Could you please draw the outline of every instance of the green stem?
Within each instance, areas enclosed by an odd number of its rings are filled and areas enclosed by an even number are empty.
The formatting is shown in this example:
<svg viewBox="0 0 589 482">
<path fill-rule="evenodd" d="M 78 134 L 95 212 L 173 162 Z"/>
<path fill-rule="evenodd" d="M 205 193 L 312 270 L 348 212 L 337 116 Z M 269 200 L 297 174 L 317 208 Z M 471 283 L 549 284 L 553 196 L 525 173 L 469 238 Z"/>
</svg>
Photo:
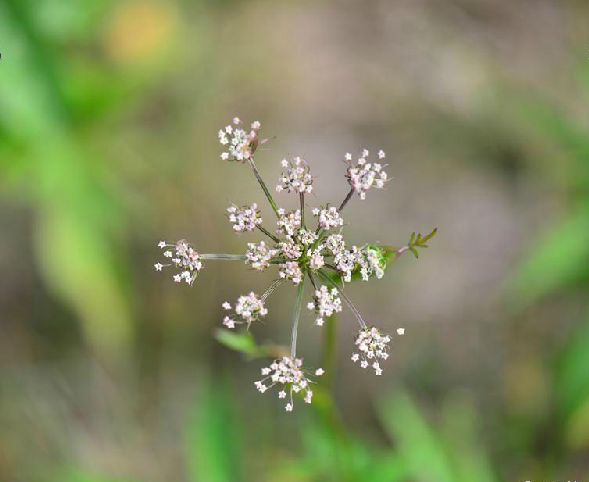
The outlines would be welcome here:
<svg viewBox="0 0 589 482">
<path fill-rule="evenodd" d="M 342 202 L 338 209 L 339 212 L 341 212 L 344 208 L 351 198 L 354 192 L 354 191 L 353 187 L 349 192 L 346 197 Z"/>
<path fill-rule="evenodd" d="M 340 286 L 327 275 L 323 271 L 318 271 L 318 274 L 326 281 L 330 284 L 335 287 L 339 294 L 346 303 L 356 318 L 362 328 L 365 329 L 367 328 L 367 324 L 363 319 L 361 315 L 351 301 L 343 291 Z"/>
<path fill-rule="evenodd" d="M 299 193 L 300 202 L 301 216 L 301 224 L 304 229 L 306 229 L 305 224 L 305 211 L 304 206 L 305 208 L 304 201 L 304 193 Z"/>
<path fill-rule="evenodd" d="M 293 359 L 296 358 L 296 349 L 298 330 L 298 325 L 302 304 L 305 277 L 304 276 L 298 286 L 293 317 L 293 323 L 291 337 L 291 356 Z"/>
<path fill-rule="evenodd" d="M 258 224 L 257 228 L 266 235 L 271 238 L 274 242 L 279 243 L 280 243 L 280 239 L 266 230 L 266 229 L 259 225 Z"/>
<path fill-rule="evenodd" d="M 255 176 L 257 179 L 269 202 L 277 217 L 281 217 L 279 215 L 277 206 L 270 193 L 266 185 L 262 179 L 255 165 L 253 158 L 249 158 L 248 161 L 253 171 Z"/>
<path fill-rule="evenodd" d="M 199 254 L 202 259 L 224 260 L 239 260 L 244 261 L 247 259 L 245 255 L 225 254 Z"/>
</svg>

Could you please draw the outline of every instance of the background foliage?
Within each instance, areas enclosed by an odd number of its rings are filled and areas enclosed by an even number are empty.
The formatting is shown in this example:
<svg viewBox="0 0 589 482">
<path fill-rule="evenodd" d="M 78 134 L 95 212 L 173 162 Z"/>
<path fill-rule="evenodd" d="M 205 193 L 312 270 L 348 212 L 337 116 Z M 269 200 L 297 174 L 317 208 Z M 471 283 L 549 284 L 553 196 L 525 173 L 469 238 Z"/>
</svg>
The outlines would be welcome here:
<svg viewBox="0 0 589 482">
<path fill-rule="evenodd" d="M 426 481 L 575 480 L 589 474 L 589 156 L 587 26 L 588 7 L 584 2 L 547 0 L 515 2 L 504 0 L 399 1 L 129 0 L 0 0 L 0 480 L 53 482 Z M 335 375 L 310 408 L 301 404 L 287 415 L 271 396 L 260 396 L 252 385 L 263 363 L 252 340 L 218 334 L 222 301 L 269 284 L 271 274 L 253 275 L 240 266 L 209 263 L 194 287 L 177 286 L 153 271 L 159 239 L 187 238 L 204 251 L 239 252 L 246 238 L 236 239 L 222 213 L 228 204 L 262 200 L 248 170 L 219 161 L 216 130 L 236 114 L 247 120 L 260 119 L 265 135 L 278 135 L 259 156 L 258 166 L 271 185 L 286 154 L 308 158 L 316 175 L 316 203 L 336 202 L 346 194 L 342 153 L 386 149 L 393 179 L 385 190 L 347 207 L 350 237 L 401 246 L 413 231 L 426 233 L 435 225 L 441 230 L 418 261 L 407 255 L 394 263 L 382 282 L 356 283 L 350 287 L 365 318 L 390 330 L 405 327 L 380 380 L 349 363 L 354 319 L 344 311 L 338 322 Z M 291 291 L 278 290 L 266 324 L 254 331 L 265 351 L 287 339 Z M 312 366 L 322 362 L 322 341 L 309 315 L 301 321 L 300 347 Z"/>
</svg>

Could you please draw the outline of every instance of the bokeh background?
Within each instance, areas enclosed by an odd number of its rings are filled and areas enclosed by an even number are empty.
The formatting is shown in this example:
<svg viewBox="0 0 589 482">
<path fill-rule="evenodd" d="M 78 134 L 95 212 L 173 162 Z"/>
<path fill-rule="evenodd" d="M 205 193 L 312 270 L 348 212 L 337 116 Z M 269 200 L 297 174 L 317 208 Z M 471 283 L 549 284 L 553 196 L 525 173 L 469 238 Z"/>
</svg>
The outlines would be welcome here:
<svg viewBox="0 0 589 482">
<path fill-rule="evenodd" d="M 0 17 L 0 480 L 10 482 L 162 482 L 442 481 L 583 480 L 589 472 L 589 4 L 579 0 L 410 0 L 316 1 L 175 0 L 1 0 Z M 264 136 L 276 136 L 256 158 L 267 184 L 274 185 L 282 157 L 300 155 L 310 162 L 316 178 L 314 203 L 337 202 L 346 194 L 343 153 L 385 149 L 393 181 L 362 203 L 355 198 L 346 211 L 347 238 L 356 243 L 403 244 L 412 231 L 440 230 L 418 261 L 406 255 L 391 267 L 382 282 L 354 283 L 348 291 L 367 320 L 389 331 L 405 326 L 380 379 L 349 362 L 355 321 L 345 309 L 339 318 L 332 396 L 286 413 L 273 394 L 258 394 L 252 384 L 266 360 L 248 358 L 216 341 L 222 302 L 268 285 L 273 275 L 251 273 L 240 263 L 208 263 L 193 287 L 175 284 L 152 268 L 161 257 L 157 241 L 187 238 L 202 252 L 240 253 L 256 236 L 235 237 L 223 212 L 229 204 L 264 200 L 248 167 L 220 161 L 216 132 L 234 116 L 261 121 Z M 258 341 L 287 344 L 294 291 L 283 286 L 270 301 L 268 321 L 252 330 Z M 323 335 L 306 312 L 301 322 L 300 352 L 312 367 L 322 364 Z"/>
</svg>

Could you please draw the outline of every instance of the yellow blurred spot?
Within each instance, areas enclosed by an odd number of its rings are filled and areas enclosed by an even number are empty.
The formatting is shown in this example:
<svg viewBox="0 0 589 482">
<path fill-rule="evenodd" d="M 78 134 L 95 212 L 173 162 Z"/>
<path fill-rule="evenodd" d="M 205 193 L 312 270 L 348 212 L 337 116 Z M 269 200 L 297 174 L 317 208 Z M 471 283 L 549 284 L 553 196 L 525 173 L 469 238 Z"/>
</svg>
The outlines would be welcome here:
<svg viewBox="0 0 589 482">
<path fill-rule="evenodd" d="M 121 63 L 132 62 L 141 62 L 149 59 L 158 54 L 170 41 L 177 19 L 174 8 L 167 3 L 145 0 L 138 0 L 120 3 L 113 13 L 112 17 L 107 24 L 104 41 L 106 50 L 110 57 Z"/>
</svg>

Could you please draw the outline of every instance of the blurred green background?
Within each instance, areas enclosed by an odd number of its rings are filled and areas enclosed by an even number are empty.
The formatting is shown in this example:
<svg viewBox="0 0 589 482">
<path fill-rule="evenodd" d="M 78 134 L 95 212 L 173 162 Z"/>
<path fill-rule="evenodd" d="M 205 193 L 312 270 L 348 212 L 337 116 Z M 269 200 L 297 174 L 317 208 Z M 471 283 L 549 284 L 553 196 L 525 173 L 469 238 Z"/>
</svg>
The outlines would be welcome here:
<svg viewBox="0 0 589 482">
<path fill-rule="evenodd" d="M 589 4 L 579 0 L 510 0 L 216 1 L 0 0 L 0 480 L 10 482 L 194 482 L 413 481 L 436 482 L 588 479 L 589 463 Z M 192 289 L 152 270 L 161 257 L 157 241 L 187 238 L 201 251 L 239 253 L 258 236 L 235 237 L 224 215 L 226 206 L 264 200 L 248 168 L 220 161 L 216 132 L 236 114 L 247 122 L 260 119 L 264 136 L 277 136 L 256 159 L 269 186 L 278 177 L 282 157 L 301 155 L 313 165 L 317 204 L 340 201 L 347 192 L 341 160 L 344 152 L 385 149 L 393 180 L 381 191 L 347 207 L 347 237 L 355 243 L 403 244 L 413 230 L 427 232 L 436 225 L 440 232 L 418 261 L 406 256 L 393 265 L 381 282 L 355 283 L 348 291 L 367 320 L 389 331 L 404 325 L 405 337 L 397 338 L 382 379 L 349 362 L 355 321 L 345 309 L 339 319 L 333 392 L 287 415 L 273 394 L 260 395 L 252 386 L 266 360 L 250 360 L 215 341 L 223 301 L 270 284 L 272 273 L 252 274 L 240 264 L 209 262 Z M 287 344 L 294 290 L 280 289 L 270 302 L 267 323 L 254 329 L 257 340 Z M 307 312 L 301 321 L 300 352 L 312 367 L 322 363 L 322 341 Z"/>
</svg>

